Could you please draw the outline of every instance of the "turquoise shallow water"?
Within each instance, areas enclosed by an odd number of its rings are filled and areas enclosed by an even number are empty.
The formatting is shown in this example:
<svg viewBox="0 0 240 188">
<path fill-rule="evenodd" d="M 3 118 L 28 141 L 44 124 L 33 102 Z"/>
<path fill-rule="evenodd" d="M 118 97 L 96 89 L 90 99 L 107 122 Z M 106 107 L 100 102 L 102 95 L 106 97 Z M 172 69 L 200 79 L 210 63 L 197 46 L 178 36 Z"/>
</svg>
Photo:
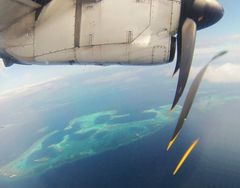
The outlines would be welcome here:
<svg viewBox="0 0 240 188">
<path fill-rule="evenodd" d="M 34 143 L 27 150 L 14 160 L 0 168 L 0 175 L 4 177 L 13 178 L 20 178 L 34 174 L 43 173 L 43 172 L 60 165 L 96 155 L 109 150 L 115 150 L 120 147 L 144 138 L 161 130 L 166 126 L 175 122 L 181 108 L 178 106 L 173 113 L 169 113 L 170 105 L 164 106 L 154 109 L 149 109 L 142 112 L 139 118 L 134 117 L 130 114 L 120 114 L 116 111 L 104 111 L 77 117 L 71 120 L 63 130 L 55 130 L 43 136 Z M 118 120 L 127 117 L 133 120 L 119 123 Z"/>
</svg>

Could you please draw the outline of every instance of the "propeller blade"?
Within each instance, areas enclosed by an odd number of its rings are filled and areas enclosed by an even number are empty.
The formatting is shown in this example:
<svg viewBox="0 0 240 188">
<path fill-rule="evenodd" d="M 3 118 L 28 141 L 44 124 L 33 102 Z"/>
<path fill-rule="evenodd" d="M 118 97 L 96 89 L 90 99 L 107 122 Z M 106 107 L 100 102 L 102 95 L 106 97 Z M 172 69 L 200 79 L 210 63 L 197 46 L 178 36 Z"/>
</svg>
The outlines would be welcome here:
<svg viewBox="0 0 240 188">
<path fill-rule="evenodd" d="M 177 138 L 181 130 L 191 108 L 193 101 L 195 97 L 200 84 L 203 77 L 207 69 L 211 62 L 224 55 L 228 52 L 226 51 L 222 51 L 213 57 L 205 66 L 197 75 L 194 80 L 190 88 L 184 103 L 183 108 L 179 117 L 178 122 L 173 135 L 169 144 L 167 150 L 169 150 Z"/>
<path fill-rule="evenodd" d="M 211 59 L 209 63 L 210 63 L 218 58 L 222 57 L 223 56 L 229 52 L 227 50 L 223 50 L 225 51 L 222 51 L 217 54 Z"/>
<path fill-rule="evenodd" d="M 200 140 L 201 139 L 196 139 L 198 140 L 195 140 L 185 153 L 179 162 L 176 168 L 173 173 L 174 177 L 175 176 L 181 167 L 192 152 L 194 149 L 198 144 Z"/>
<path fill-rule="evenodd" d="M 180 60 L 179 64 L 180 70 L 178 82 L 175 96 L 171 110 L 175 107 L 181 96 L 183 92 L 186 85 L 187 80 L 189 75 L 190 69 L 192 62 L 195 45 L 196 36 L 196 32 L 197 28 L 196 24 L 193 19 L 187 18 L 186 18 L 181 31 L 181 49 Z"/>
<path fill-rule="evenodd" d="M 179 32 L 177 38 L 177 59 L 175 69 L 173 75 L 174 76 L 176 74 L 180 67 L 181 52 L 181 43 L 182 39 L 181 32 Z"/>
</svg>

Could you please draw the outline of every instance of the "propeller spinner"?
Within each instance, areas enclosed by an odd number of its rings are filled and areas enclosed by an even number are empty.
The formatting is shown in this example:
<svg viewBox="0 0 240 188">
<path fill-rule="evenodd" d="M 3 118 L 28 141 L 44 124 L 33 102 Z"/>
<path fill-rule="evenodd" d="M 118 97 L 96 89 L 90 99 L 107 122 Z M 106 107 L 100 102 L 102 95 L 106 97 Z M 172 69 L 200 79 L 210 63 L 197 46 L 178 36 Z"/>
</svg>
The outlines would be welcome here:
<svg viewBox="0 0 240 188">
<path fill-rule="evenodd" d="M 177 60 L 175 69 L 174 74 L 180 69 L 178 82 L 175 97 L 172 106 L 171 111 L 175 107 L 181 97 L 187 82 L 193 57 L 195 45 L 196 35 L 197 30 L 203 29 L 212 25 L 219 21 L 223 17 L 224 11 L 223 6 L 216 0 L 182 0 L 182 8 L 180 21 L 179 28 L 177 36 Z"/>
</svg>

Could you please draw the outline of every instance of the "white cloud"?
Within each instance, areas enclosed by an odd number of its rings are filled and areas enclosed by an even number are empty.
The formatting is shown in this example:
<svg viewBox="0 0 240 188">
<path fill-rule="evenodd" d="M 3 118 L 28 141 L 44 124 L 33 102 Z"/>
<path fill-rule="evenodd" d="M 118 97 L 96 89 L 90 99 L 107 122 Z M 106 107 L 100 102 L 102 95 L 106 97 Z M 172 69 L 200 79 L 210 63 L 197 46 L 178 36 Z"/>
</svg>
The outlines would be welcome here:
<svg viewBox="0 0 240 188">
<path fill-rule="evenodd" d="M 57 77 L 55 78 L 51 78 L 51 79 L 40 82 L 37 83 L 24 85 L 20 87 L 8 90 L 4 90 L 6 91 L 0 93 L 0 99 L 3 99 L 11 97 L 18 96 L 25 93 L 29 94 L 30 92 L 34 92 L 38 91 L 38 90 L 48 86 L 49 87 L 45 89 L 50 89 L 52 86 L 48 84 L 55 83 L 53 82 L 59 80 L 62 78 L 57 78 Z"/>
<path fill-rule="evenodd" d="M 217 65 L 213 65 L 209 66 L 209 67 L 206 74 L 205 73 L 204 79 L 212 83 L 240 83 L 240 64 L 226 63 L 227 64 Z M 190 77 L 193 78 L 197 74 L 200 69 L 200 67 L 193 67 L 191 71 Z"/>
<path fill-rule="evenodd" d="M 240 55 L 239 51 L 240 47 L 240 35 L 238 34 L 236 35 L 230 35 L 213 38 L 210 38 L 206 40 L 203 39 L 198 41 L 196 45 L 195 54 L 190 75 L 190 79 L 194 78 L 203 66 L 218 52 L 224 50 L 228 50 L 228 54 L 210 65 L 206 74 L 203 79 L 208 81 L 212 83 L 240 83 L 240 65 L 239 63 Z"/>
<path fill-rule="evenodd" d="M 90 85 L 101 84 L 113 82 L 119 81 L 124 82 L 130 82 L 135 81 L 139 79 L 138 74 L 143 71 L 141 68 L 137 68 L 136 66 L 136 69 L 133 69 L 125 71 L 118 72 L 114 71 L 110 73 L 110 70 L 108 73 L 110 74 L 102 76 L 98 76 L 97 78 L 89 79 L 88 79 L 82 83 L 85 84 Z"/>
<path fill-rule="evenodd" d="M 234 44 L 234 43 L 239 45 L 238 42 L 240 42 L 240 34 L 236 34 L 238 35 L 227 35 L 219 37 L 217 37 L 209 39 L 202 39 L 197 42 L 197 47 L 201 47 L 200 48 L 204 47 L 215 46 L 223 44 L 230 44 L 228 43 Z"/>
<path fill-rule="evenodd" d="M 226 50 L 230 51 L 229 52 L 226 58 L 226 59 L 231 60 L 231 61 L 237 59 L 235 58 L 240 58 L 240 52 L 239 54 L 240 44 L 240 35 L 230 35 L 228 36 L 224 36 L 220 38 L 214 38 L 206 40 L 201 40 L 197 42 L 195 52 L 196 59 L 209 58 L 209 59 L 215 54 L 219 51 Z"/>
</svg>

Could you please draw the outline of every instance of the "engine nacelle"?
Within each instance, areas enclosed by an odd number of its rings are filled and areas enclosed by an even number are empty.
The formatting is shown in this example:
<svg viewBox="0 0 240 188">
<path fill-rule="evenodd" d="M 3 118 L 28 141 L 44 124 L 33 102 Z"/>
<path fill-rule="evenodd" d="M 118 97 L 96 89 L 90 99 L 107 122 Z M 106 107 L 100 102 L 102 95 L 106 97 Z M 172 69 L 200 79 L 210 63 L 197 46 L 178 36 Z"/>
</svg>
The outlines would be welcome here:
<svg viewBox="0 0 240 188">
<path fill-rule="evenodd" d="M 6 41 L 7 46 L 4 47 L 9 54 L 19 60 L 33 64 L 71 64 L 75 63 L 82 64 L 93 64 L 104 65 L 117 64 L 140 65 L 162 64 L 172 61 L 175 53 L 175 41 L 173 37 L 177 32 L 181 8 L 181 0 L 175 0 L 104 0 L 53 0 L 44 7 L 35 21 L 35 13 L 31 13 L 24 17 L 18 22 L 10 27 L 5 32 L 8 34 L 15 31 L 17 27 L 25 25 L 25 32 L 18 35 L 17 44 L 13 44 L 14 40 Z"/>
</svg>

